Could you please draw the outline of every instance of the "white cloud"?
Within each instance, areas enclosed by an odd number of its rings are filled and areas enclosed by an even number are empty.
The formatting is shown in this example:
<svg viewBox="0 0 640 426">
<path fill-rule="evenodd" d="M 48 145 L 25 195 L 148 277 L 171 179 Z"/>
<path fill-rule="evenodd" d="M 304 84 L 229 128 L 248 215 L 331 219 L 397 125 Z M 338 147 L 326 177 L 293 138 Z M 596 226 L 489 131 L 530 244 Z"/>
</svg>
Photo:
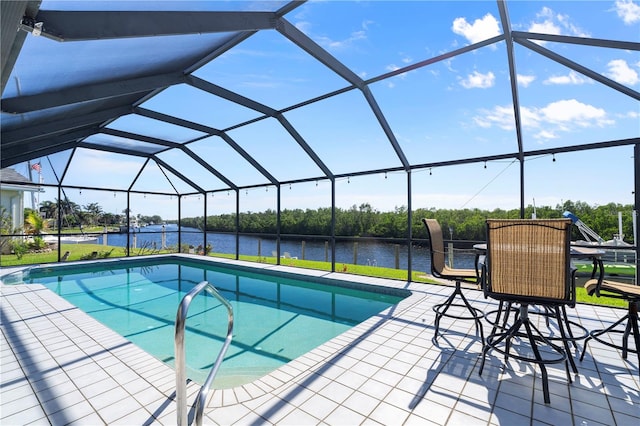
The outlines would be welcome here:
<svg viewBox="0 0 640 426">
<path fill-rule="evenodd" d="M 588 37 L 589 35 L 571 22 L 569 15 L 556 14 L 552 9 L 544 6 L 536 16 L 537 21 L 531 23 L 528 30 L 529 32 L 538 33 L 558 35 L 562 34 L 583 37 Z M 544 44 L 544 41 L 536 41 L 540 44 Z"/>
<path fill-rule="evenodd" d="M 570 71 L 568 75 L 558 76 L 552 76 L 547 79 L 542 83 L 548 84 L 567 85 L 565 84 L 578 85 L 588 83 L 592 83 L 591 79 L 585 77 L 574 71 Z"/>
<path fill-rule="evenodd" d="M 375 23 L 375 21 L 371 20 L 364 20 L 361 25 L 364 30 L 368 30 L 370 26 L 370 25 Z"/>
<path fill-rule="evenodd" d="M 484 128 L 490 128 L 492 125 L 491 121 L 485 116 L 476 116 L 472 118 L 474 119 L 473 120 L 477 126 Z"/>
<path fill-rule="evenodd" d="M 305 21 L 300 21 L 294 24 L 298 29 L 316 41 L 321 46 L 329 50 L 340 50 L 350 48 L 359 41 L 367 39 L 367 32 L 369 25 L 373 23 L 373 21 L 363 21 L 361 25 L 362 29 L 351 32 L 348 37 L 341 40 L 334 40 L 327 36 L 319 35 L 314 35 L 312 32 L 310 23 Z"/>
<path fill-rule="evenodd" d="M 540 123 L 542 119 L 539 113 L 536 109 L 529 108 L 527 107 L 521 106 L 520 111 L 520 118 L 523 126 L 527 128 L 535 128 L 540 127 Z"/>
<path fill-rule="evenodd" d="M 311 26 L 312 26 L 310 22 L 306 21 L 297 21 L 294 26 L 299 30 L 304 33 L 307 34 L 310 32 Z"/>
<path fill-rule="evenodd" d="M 640 21 L 640 5 L 633 2 L 633 0 L 617 0 L 615 3 L 615 9 L 617 14 L 623 21 L 627 26 Z"/>
<path fill-rule="evenodd" d="M 531 23 L 528 31 L 536 33 L 559 34 L 561 33 L 559 26 L 554 23 L 554 14 L 552 10 L 547 7 L 543 7 L 541 11 L 537 13 L 537 18 L 543 20 L 540 22 L 535 22 Z"/>
<path fill-rule="evenodd" d="M 512 130 L 515 124 L 514 119 L 513 107 L 509 106 L 496 106 L 492 111 L 486 110 L 482 110 L 480 111 L 482 115 L 477 116 L 473 118 L 474 122 L 479 126 L 485 128 L 489 128 L 495 125 L 496 126 L 504 130 Z"/>
<path fill-rule="evenodd" d="M 560 124 L 574 124 L 583 127 L 591 127 L 595 125 L 602 127 L 607 124 L 611 124 L 611 120 L 607 119 L 605 110 L 603 109 L 582 103 L 574 99 L 564 100 L 551 103 L 545 107 L 540 109 L 540 113 L 546 122 Z"/>
<path fill-rule="evenodd" d="M 605 110 L 578 101 L 574 99 L 553 102 L 542 108 L 530 108 L 522 106 L 520 110 L 520 116 L 523 127 L 531 129 L 540 129 L 537 137 L 544 139 L 556 138 L 559 132 L 571 132 L 577 128 L 602 127 L 613 124 L 613 120 L 608 117 Z M 481 109 L 473 119 L 476 125 L 485 128 L 496 127 L 506 130 L 514 130 L 514 115 L 512 106 L 496 106 L 491 110 Z"/>
<path fill-rule="evenodd" d="M 355 42 L 366 39 L 366 32 L 362 30 L 351 32 L 350 36 L 345 39 L 341 40 L 333 40 L 328 37 L 324 36 L 317 37 L 316 39 L 320 45 L 330 50 L 339 50 L 347 48 L 353 45 Z"/>
<path fill-rule="evenodd" d="M 608 77 L 619 83 L 633 86 L 637 84 L 640 80 L 638 73 L 628 65 L 626 61 L 621 59 L 616 59 L 618 60 L 613 60 L 608 63 L 608 67 L 609 71 L 607 74 Z"/>
<path fill-rule="evenodd" d="M 402 68 L 394 64 L 390 64 L 386 66 L 386 70 L 390 72 L 396 71 Z M 404 73 L 397 74 L 396 78 L 402 78 L 402 79 L 406 78 L 407 74 L 405 71 Z M 390 82 L 391 83 L 387 86 L 390 87 L 395 87 L 395 85 Z"/>
<path fill-rule="evenodd" d="M 457 73 L 458 72 L 453 66 L 454 58 L 450 58 L 443 61 L 442 62 L 444 66 L 445 66 L 447 70 L 453 73 Z"/>
<path fill-rule="evenodd" d="M 569 15 L 558 14 L 555 19 L 559 22 L 560 26 L 564 28 L 568 34 L 569 34 L 581 37 L 589 37 L 589 34 L 583 31 L 577 26 L 571 22 Z"/>
<path fill-rule="evenodd" d="M 535 76 L 531 75 L 524 75 L 518 74 L 517 76 L 517 80 L 518 84 L 525 88 L 529 86 L 536 78 Z"/>
<path fill-rule="evenodd" d="M 471 24 L 467 22 L 466 18 L 460 17 L 455 19 L 452 25 L 452 29 L 455 34 L 461 35 L 467 39 L 471 44 L 476 43 L 498 35 L 500 34 L 500 29 L 497 21 L 491 14 L 487 14 L 481 19 L 477 19 Z"/>
<path fill-rule="evenodd" d="M 547 130 L 543 130 L 533 136 L 535 139 L 540 140 L 544 140 L 557 139 L 558 137 L 556 133 Z"/>
<path fill-rule="evenodd" d="M 540 23 L 532 23 L 529 29 L 529 32 L 535 33 L 552 34 L 557 35 L 561 34 L 560 28 L 551 21 L 547 21 Z"/>
<path fill-rule="evenodd" d="M 468 75 L 466 79 L 461 80 L 460 83 L 464 88 L 489 88 L 494 86 L 495 79 L 495 75 L 491 72 L 484 74 L 474 71 L 473 74 Z"/>
</svg>

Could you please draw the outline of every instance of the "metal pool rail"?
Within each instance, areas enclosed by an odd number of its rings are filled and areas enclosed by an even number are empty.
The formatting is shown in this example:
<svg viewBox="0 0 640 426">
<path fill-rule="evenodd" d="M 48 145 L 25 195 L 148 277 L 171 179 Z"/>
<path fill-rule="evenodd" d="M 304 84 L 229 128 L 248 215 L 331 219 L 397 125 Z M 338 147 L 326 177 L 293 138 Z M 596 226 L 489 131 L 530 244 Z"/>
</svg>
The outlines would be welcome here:
<svg viewBox="0 0 640 426">
<path fill-rule="evenodd" d="M 195 403 L 195 425 L 201 425 L 204 407 L 205 406 L 208 393 L 232 339 L 233 323 L 233 312 L 232 307 L 229 303 L 215 288 L 215 287 L 206 281 L 202 281 L 185 296 L 178 307 L 176 318 L 175 331 L 175 349 L 176 383 L 177 421 L 179 426 L 185 426 L 189 424 L 188 421 L 186 389 L 186 373 L 184 341 L 185 335 L 185 323 L 190 303 L 195 296 L 205 289 L 225 306 L 228 312 L 228 329 L 226 338 L 222 348 L 205 382 L 198 393 Z"/>
</svg>

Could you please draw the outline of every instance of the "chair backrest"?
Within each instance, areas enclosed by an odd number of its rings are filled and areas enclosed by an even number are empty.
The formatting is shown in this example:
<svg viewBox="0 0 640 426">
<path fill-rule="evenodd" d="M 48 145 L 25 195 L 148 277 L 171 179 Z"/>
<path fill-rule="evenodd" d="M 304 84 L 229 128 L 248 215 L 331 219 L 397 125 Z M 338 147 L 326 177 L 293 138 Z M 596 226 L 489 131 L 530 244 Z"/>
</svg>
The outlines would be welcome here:
<svg viewBox="0 0 640 426">
<path fill-rule="evenodd" d="M 445 254 L 444 241 L 441 227 L 436 219 L 431 219 L 423 218 L 422 220 L 426 227 L 429 234 L 429 247 L 431 258 L 431 271 L 434 276 L 439 277 L 445 269 Z"/>
<path fill-rule="evenodd" d="M 487 224 L 487 252 L 484 289 L 486 295 L 496 299 L 543 302 L 564 301 L 569 302 L 575 300 L 575 289 L 572 285 L 570 263 L 570 219 L 532 219 L 496 220 L 488 219 Z"/>
</svg>

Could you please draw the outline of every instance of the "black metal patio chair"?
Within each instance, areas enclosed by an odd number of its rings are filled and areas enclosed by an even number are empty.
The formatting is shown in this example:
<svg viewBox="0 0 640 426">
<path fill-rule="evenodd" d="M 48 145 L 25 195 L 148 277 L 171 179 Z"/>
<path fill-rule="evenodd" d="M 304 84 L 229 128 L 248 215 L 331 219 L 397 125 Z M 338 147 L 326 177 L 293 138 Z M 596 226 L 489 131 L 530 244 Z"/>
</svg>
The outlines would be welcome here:
<svg viewBox="0 0 640 426">
<path fill-rule="evenodd" d="M 503 311 L 497 315 L 507 315 L 513 306 L 519 307 L 517 316 L 509 327 L 495 327 L 487 338 L 483 351 L 479 374 L 482 374 L 488 351 L 493 350 L 505 355 L 505 363 L 509 357 L 538 365 L 542 373 L 544 400 L 546 404 L 550 402 L 546 364 L 564 363 L 568 381 L 572 382 L 569 370 L 570 351 L 568 345 L 571 338 L 567 334 L 567 319 L 560 308 L 575 303 L 575 270 L 570 267 L 570 231 L 571 221 L 567 219 L 535 219 L 491 220 L 487 221 L 487 247 L 486 258 L 482 266 L 482 284 L 485 296 L 503 302 Z M 544 307 L 557 321 L 563 345 L 555 344 L 545 332 L 541 332 L 530 318 L 529 306 Z"/>
<path fill-rule="evenodd" d="M 431 258 L 431 272 L 434 277 L 449 280 L 455 281 L 455 289 L 445 302 L 440 304 L 434 305 L 433 309 L 436 314 L 434 340 L 437 339 L 440 331 L 440 321 L 443 316 L 461 320 L 474 320 L 476 325 L 476 331 L 479 335 L 482 343 L 484 346 L 484 334 L 481 320 L 483 317 L 483 312 L 479 309 L 472 306 L 462 292 L 462 282 L 477 284 L 479 280 L 478 272 L 474 269 L 469 269 L 453 268 L 448 266 L 445 261 L 445 252 L 444 241 L 441 227 L 437 220 L 424 218 L 422 220 L 428 230 L 429 236 L 429 247 Z M 448 309 L 455 307 L 452 311 Z"/>
<path fill-rule="evenodd" d="M 611 280 L 605 280 L 601 274 L 599 278 L 593 278 L 587 281 L 584 286 L 588 294 L 599 297 L 603 296 L 622 299 L 628 302 L 628 311 L 624 316 L 609 326 L 603 329 L 592 330 L 586 340 L 580 360 L 583 361 L 587 348 L 588 342 L 593 339 L 607 346 L 622 350 L 622 356 L 625 360 L 629 352 L 636 354 L 638 358 L 639 376 L 640 378 L 640 332 L 639 323 L 640 321 L 638 313 L 640 302 L 640 286 Z M 614 343 L 603 336 L 607 334 L 622 334 L 622 339 L 621 343 Z M 629 347 L 629 340 L 631 336 L 634 339 L 635 349 Z"/>
</svg>

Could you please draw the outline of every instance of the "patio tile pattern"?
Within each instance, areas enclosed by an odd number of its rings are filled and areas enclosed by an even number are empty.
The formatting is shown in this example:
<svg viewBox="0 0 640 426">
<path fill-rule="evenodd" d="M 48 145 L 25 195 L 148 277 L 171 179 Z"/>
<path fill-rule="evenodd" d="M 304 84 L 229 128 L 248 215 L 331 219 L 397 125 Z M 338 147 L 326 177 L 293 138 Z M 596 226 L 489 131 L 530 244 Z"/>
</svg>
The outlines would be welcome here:
<svg viewBox="0 0 640 426">
<path fill-rule="evenodd" d="M 481 346 L 472 322 L 442 318 L 443 337 L 433 342 L 433 305 L 444 301 L 453 287 L 307 271 L 311 274 L 411 290 L 413 295 L 257 381 L 234 389 L 213 390 L 205 411 L 204 423 L 214 425 L 512 425 L 640 425 L 640 388 L 639 367 L 634 353 L 623 361 L 620 351 L 590 341 L 584 361 L 577 361 L 579 375 L 571 375 L 574 383 L 568 383 L 563 363 L 548 366 L 551 404 L 543 403 L 540 372 L 531 365 L 510 359 L 506 368 L 498 353 L 489 353 L 482 376 L 479 372 Z M 172 369 L 40 285 L 1 285 L 2 339 L 1 344 L 0 425 L 52 424 L 57 425 L 176 425 L 175 374 Z M 585 305 L 568 310 L 571 319 L 591 329 L 605 326 L 623 315 L 625 310 Z M 463 290 L 473 305 L 488 312 L 497 305 L 473 288 Z M 187 388 L 188 400 L 192 403 L 200 386 L 190 382 Z M 263 267 L 290 272 L 288 267 L 267 265 Z"/>
</svg>

